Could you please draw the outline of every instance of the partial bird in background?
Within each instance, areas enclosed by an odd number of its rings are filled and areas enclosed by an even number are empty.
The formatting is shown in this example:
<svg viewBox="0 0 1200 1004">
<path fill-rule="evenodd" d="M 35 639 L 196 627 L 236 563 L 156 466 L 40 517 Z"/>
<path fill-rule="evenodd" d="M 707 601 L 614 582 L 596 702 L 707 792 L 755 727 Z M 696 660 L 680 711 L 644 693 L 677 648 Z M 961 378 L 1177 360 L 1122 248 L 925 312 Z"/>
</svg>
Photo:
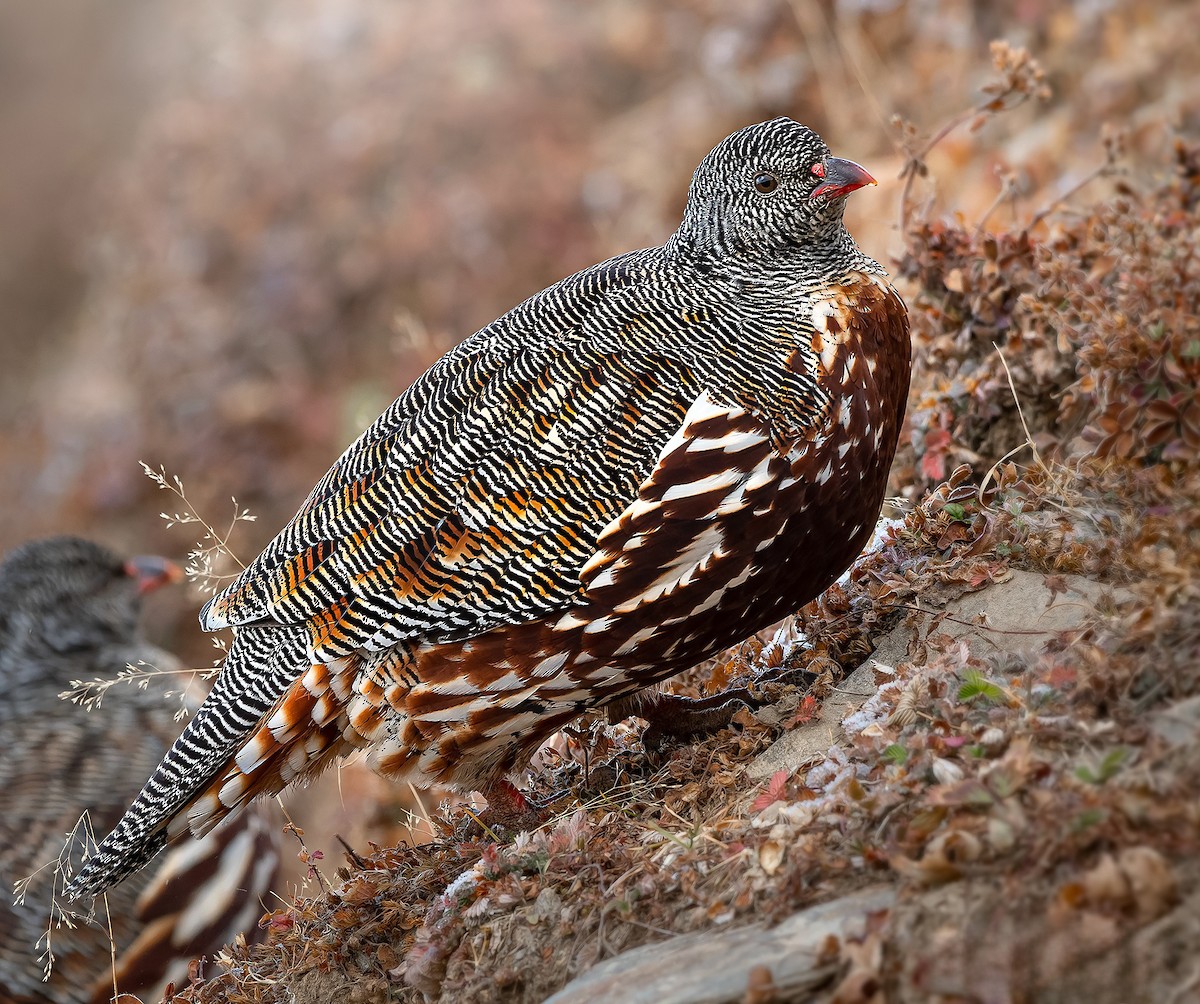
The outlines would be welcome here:
<svg viewBox="0 0 1200 1004">
<path fill-rule="evenodd" d="M 627 253 L 580 272 L 535 295 L 446 353 L 349 447 L 274 541 L 201 615 L 206 628 L 235 628 L 226 664 L 210 696 L 119 823 L 66 892 L 71 896 L 95 895 L 142 866 L 172 838 L 202 834 L 253 799 L 312 777 L 346 753 L 365 747 L 376 770 L 398 780 L 483 791 L 490 807 L 521 821 L 528 807 L 509 779 L 555 731 L 592 708 L 649 719 L 662 732 L 684 735 L 729 720 L 727 710 L 662 693 L 656 685 L 793 612 L 834 582 L 869 540 L 880 510 L 907 398 L 911 350 L 906 310 L 882 267 L 859 249 L 842 222 L 846 196 L 874 180 L 859 165 L 836 157 L 811 129 L 783 117 L 736 131 L 705 157 L 693 176 L 682 224 L 661 247 Z"/>
<path fill-rule="evenodd" d="M 241 932 L 253 933 L 278 870 L 280 826 L 269 804 L 211 832 L 201 841 L 184 844 L 106 898 L 117 960 L 113 969 L 108 928 L 82 923 L 53 930 L 54 968 L 45 983 L 36 945 L 46 932 L 57 881 L 52 869 L 67 835 L 85 811 L 96 832 L 107 832 L 181 731 L 173 716 L 180 703 L 165 693 L 181 684 L 148 674 L 144 689 L 134 685 L 113 688 L 92 712 L 58 697 L 76 680 L 113 679 L 130 664 L 169 670 L 180 667 L 176 658 L 142 638 L 138 619 L 144 594 L 181 576 L 178 567 L 159 557 L 123 558 L 85 539 L 60 537 L 26 543 L 0 563 L 0 886 L 0 1000 L 19 1003 L 101 1004 L 119 991 L 158 1001 L 167 982 L 185 983 L 190 960 L 216 950 Z M 13 903 L 14 883 L 34 874 L 21 905 Z"/>
</svg>

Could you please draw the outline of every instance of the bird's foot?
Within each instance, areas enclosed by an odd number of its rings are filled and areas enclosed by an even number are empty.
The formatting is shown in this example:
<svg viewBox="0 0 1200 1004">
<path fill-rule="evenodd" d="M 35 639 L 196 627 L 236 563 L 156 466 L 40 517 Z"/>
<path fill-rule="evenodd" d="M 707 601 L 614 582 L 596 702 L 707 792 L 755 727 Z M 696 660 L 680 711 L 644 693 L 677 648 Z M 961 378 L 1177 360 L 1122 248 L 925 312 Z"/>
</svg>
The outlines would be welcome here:
<svg viewBox="0 0 1200 1004">
<path fill-rule="evenodd" d="M 686 739 L 715 732 L 727 726 L 740 708 L 754 706 L 754 700 L 750 692 L 744 688 L 735 688 L 703 698 L 690 698 L 662 692 L 643 692 L 610 705 L 609 720 L 615 722 L 632 715 L 645 719 L 648 724 L 642 735 L 642 744 L 647 750 L 658 751 L 671 739 Z"/>
<path fill-rule="evenodd" d="M 473 818 L 471 826 L 493 835 L 498 828 L 513 834 L 535 829 L 551 818 L 550 806 L 569 793 L 562 790 L 540 800 L 533 800 L 506 779 L 502 779 L 482 792 L 487 800 L 487 808 Z"/>
</svg>

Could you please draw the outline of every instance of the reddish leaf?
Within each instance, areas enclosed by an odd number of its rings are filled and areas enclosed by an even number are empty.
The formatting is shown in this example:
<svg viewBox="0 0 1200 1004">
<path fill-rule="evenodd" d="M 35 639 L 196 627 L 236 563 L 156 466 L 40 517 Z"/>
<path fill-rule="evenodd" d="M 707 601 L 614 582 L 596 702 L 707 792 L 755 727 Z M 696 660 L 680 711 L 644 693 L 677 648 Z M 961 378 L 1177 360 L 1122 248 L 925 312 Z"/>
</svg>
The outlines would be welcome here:
<svg viewBox="0 0 1200 1004">
<path fill-rule="evenodd" d="M 755 813 L 760 812 L 773 803 L 782 799 L 790 773 L 786 770 L 779 770 L 772 775 L 765 788 L 756 798 L 751 806 L 751 811 Z"/>
<path fill-rule="evenodd" d="M 946 469 L 946 451 L 950 443 L 950 435 L 948 431 L 940 428 L 929 429 L 925 436 L 925 453 L 921 460 L 922 473 L 931 480 L 940 481 L 945 477 Z"/>
<path fill-rule="evenodd" d="M 1051 594 L 1051 603 L 1061 593 L 1066 593 L 1069 588 L 1068 584 L 1064 576 L 1059 574 L 1049 574 L 1043 576 L 1043 585 Z"/>
<path fill-rule="evenodd" d="M 295 919 L 291 914 L 281 911 L 270 914 L 259 922 L 259 928 L 268 927 L 274 931 L 283 932 L 291 929 L 295 923 Z"/>
<path fill-rule="evenodd" d="M 809 722 L 813 720 L 818 710 L 818 701 L 813 695 L 806 695 L 801 701 L 797 712 L 794 717 L 790 720 L 786 727 L 790 729 Z"/>
</svg>

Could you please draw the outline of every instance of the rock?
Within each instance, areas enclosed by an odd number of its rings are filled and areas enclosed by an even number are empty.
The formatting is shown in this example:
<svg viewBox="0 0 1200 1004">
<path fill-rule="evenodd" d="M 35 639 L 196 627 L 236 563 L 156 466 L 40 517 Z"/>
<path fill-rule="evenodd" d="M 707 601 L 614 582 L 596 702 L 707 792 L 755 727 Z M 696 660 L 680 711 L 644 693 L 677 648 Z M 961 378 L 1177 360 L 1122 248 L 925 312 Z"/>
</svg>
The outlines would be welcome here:
<svg viewBox="0 0 1200 1004">
<path fill-rule="evenodd" d="M 840 722 L 876 691 L 872 660 L 869 659 L 838 685 L 836 689 L 821 705 L 818 715 L 810 722 L 786 732 L 770 747 L 758 756 L 746 770 L 752 781 L 770 777 L 777 770 L 784 769 L 793 772 L 802 766 L 817 763 L 824 759 L 829 748 L 842 739 Z"/>
<path fill-rule="evenodd" d="M 1061 576 L 1067 591 L 1052 592 L 1041 573 L 1014 570 L 1008 579 L 960 597 L 946 606 L 949 616 L 940 623 L 939 630 L 984 646 L 980 651 L 1033 655 L 1054 635 L 1080 626 L 1093 612 L 1102 594 L 1110 592 L 1120 599 L 1130 594 L 1079 576 Z M 818 718 L 784 734 L 749 766 L 747 773 L 752 780 L 761 780 L 782 769 L 792 772 L 823 760 L 828 749 L 843 739 L 839 723 L 876 692 L 875 664 L 894 667 L 908 658 L 909 629 L 901 624 L 882 638 L 869 658 L 848 676 L 823 704 Z M 982 612 L 987 615 L 987 628 L 972 623 Z"/>
<path fill-rule="evenodd" d="M 1151 720 L 1150 726 L 1152 730 L 1170 745 L 1176 747 L 1196 743 L 1200 736 L 1200 694 L 1176 703 L 1157 713 Z"/>
<path fill-rule="evenodd" d="M 593 967 L 548 999 L 545 1004 L 589 1004 L 596 1001 L 620 1001 L 624 1004 L 719 1004 L 742 1001 L 753 980 L 762 980 L 762 969 L 768 969 L 779 999 L 793 999 L 796 994 L 830 979 L 839 965 L 838 958 L 827 958 L 827 938 L 862 937 L 868 914 L 891 909 L 895 902 L 895 889 L 877 884 L 843 898 L 806 909 L 769 929 L 762 925 L 697 932 L 624 952 Z"/>
</svg>

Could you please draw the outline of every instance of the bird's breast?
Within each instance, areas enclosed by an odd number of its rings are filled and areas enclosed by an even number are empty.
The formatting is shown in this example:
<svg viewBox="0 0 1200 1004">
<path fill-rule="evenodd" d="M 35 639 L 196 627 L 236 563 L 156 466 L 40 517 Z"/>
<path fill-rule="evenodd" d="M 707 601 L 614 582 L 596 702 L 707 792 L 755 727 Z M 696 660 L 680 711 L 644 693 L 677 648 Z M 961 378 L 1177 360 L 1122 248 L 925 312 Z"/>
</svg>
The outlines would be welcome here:
<svg viewBox="0 0 1200 1004">
<path fill-rule="evenodd" d="M 595 556 L 582 568 L 580 602 L 559 621 L 564 630 L 580 625 L 582 646 L 599 664 L 631 660 L 668 669 L 691 664 L 811 601 L 846 569 L 869 537 L 881 508 L 907 395 L 910 363 L 907 312 L 884 277 L 857 271 L 809 302 L 808 336 L 763 381 L 776 397 L 762 407 L 759 388 L 736 404 L 722 403 L 707 391 L 697 398 L 634 501 L 600 536 Z"/>
</svg>

